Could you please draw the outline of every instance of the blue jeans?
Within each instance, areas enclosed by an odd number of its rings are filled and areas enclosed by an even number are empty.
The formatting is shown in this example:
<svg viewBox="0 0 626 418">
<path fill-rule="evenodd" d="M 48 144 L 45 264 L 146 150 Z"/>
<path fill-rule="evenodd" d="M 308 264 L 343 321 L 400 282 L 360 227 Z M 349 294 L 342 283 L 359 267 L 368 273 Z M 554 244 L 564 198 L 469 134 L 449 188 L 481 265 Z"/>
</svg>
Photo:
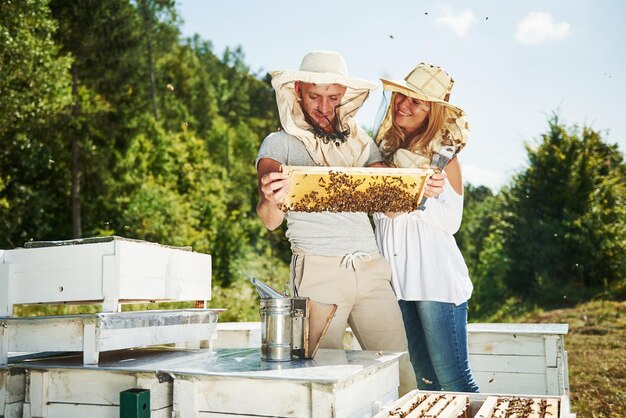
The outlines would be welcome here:
<svg viewBox="0 0 626 418">
<path fill-rule="evenodd" d="M 470 369 L 467 339 L 467 302 L 457 306 L 451 303 L 428 301 L 408 301 L 400 300 L 399 303 L 407 336 L 410 359 L 414 369 L 419 389 L 436 391 L 440 390 L 460 392 L 478 392 L 479 388 L 475 382 Z"/>
</svg>

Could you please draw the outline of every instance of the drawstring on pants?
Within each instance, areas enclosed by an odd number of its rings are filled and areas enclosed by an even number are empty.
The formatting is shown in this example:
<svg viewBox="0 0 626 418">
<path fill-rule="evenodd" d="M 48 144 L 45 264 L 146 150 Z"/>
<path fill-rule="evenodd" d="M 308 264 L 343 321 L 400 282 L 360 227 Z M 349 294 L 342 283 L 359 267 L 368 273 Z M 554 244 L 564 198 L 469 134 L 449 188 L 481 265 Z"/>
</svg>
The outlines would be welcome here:
<svg viewBox="0 0 626 418">
<path fill-rule="evenodd" d="M 341 266 L 345 268 L 350 268 L 355 269 L 355 260 L 360 259 L 366 262 L 373 260 L 371 254 L 362 252 L 355 252 L 355 253 L 344 256 L 341 262 Z"/>
</svg>

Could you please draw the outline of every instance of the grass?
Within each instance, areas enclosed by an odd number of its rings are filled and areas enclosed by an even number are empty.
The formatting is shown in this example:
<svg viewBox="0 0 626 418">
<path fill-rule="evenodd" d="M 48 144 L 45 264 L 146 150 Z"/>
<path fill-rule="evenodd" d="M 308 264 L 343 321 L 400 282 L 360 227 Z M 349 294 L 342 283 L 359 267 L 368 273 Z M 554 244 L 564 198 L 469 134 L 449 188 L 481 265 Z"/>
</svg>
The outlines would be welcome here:
<svg viewBox="0 0 626 418">
<path fill-rule="evenodd" d="M 565 339 L 565 348 L 568 353 L 570 389 L 570 396 L 572 403 L 572 411 L 579 417 L 603 418 L 607 417 L 626 417 L 626 301 L 591 301 L 572 308 L 530 313 L 517 318 L 515 322 L 546 323 L 569 323 L 569 332 Z"/>
</svg>

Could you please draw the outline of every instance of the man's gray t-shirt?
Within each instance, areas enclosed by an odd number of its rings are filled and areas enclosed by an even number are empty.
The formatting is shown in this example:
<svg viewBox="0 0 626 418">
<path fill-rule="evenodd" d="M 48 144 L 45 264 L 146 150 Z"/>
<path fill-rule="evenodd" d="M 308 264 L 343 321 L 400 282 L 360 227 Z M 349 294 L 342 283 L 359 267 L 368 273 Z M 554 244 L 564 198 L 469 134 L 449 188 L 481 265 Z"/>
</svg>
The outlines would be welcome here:
<svg viewBox="0 0 626 418">
<path fill-rule="evenodd" d="M 285 215 L 288 229 L 286 235 L 291 244 L 291 248 L 294 253 L 299 253 L 329 256 L 342 256 L 358 252 L 377 253 L 378 249 L 372 227 L 366 213 L 351 213 L 347 212 L 337 213 L 328 212 L 312 213 L 288 211 Z M 279 131 L 271 134 L 264 140 L 259 150 L 256 163 L 263 158 L 268 158 L 286 165 L 303 166 L 312 166 L 316 165 L 301 141 L 283 131 Z M 380 152 L 373 142 L 370 147 L 370 156 L 366 165 L 382 160 Z"/>
</svg>

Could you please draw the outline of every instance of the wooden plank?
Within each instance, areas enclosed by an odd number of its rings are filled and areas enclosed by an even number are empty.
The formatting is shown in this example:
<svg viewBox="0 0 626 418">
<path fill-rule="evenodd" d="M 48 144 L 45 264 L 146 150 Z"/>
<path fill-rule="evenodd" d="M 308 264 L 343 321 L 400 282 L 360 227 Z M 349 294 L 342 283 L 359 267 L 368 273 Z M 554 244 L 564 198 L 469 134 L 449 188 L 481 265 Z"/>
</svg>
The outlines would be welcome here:
<svg viewBox="0 0 626 418">
<path fill-rule="evenodd" d="M 14 283 L 13 304 L 28 303 L 73 301 L 88 300 L 99 300 L 103 298 L 102 291 L 102 254 L 113 254 L 113 242 L 84 245 L 8 250 L 7 257 L 15 266 L 13 277 Z"/>
<path fill-rule="evenodd" d="M 26 376 L 25 371 L 21 370 L 2 369 L 0 372 L 0 412 L 3 410 L 2 405 L 12 403 L 23 402 L 25 398 L 25 386 Z"/>
<path fill-rule="evenodd" d="M 9 347 L 9 351 L 18 352 L 44 351 L 42 348 L 42 342 L 45 342 L 45 351 L 83 351 L 83 320 L 75 319 L 66 319 L 62 320 L 55 317 L 48 317 L 45 323 L 46 324 L 24 318 L 24 320 L 14 319 L 8 321 L 12 336 Z"/>
<path fill-rule="evenodd" d="M 216 326 L 215 322 L 204 324 L 183 324 L 166 326 L 135 328 L 125 328 L 100 330 L 99 345 L 100 351 L 107 351 L 125 348 L 134 347 L 194 341 L 202 341 L 210 338 Z"/>
<path fill-rule="evenodd" d="M 103 297 L 102 312 L 121 312 L 121 307 L 119 303 L 120 295 L 119 257 L 115 255 L 102 255 L 102 287 Z"/>
<path fill-rule="evenodd" d="M 156 374 L 150 373 L 122 373 L 103 370 L 68 369 L 49 369 L 50 381 L 48 391 L 48 398 L 50 403 L 72 403 L 90 405 L 108 405 L 119 406 L 120 392 L 134 388 L 149 389 L 150 393 L 151 408 L 156 409 L 171 407 L 173 400 L 173 385 L 171 381 L 160 382 Z"/>
<path fill-rule="evenodd" d="M 241 348 L 260 347 L 261 343 L 261 332 L 260 323 L 256 322 L 248 322 L 238 328 L 234 327 L 229 327 L 230 324 L 237 324 L 235 323 L 218 323 L 210 346 L 215 349 L 220 348 Z"/>
<path fill-rule="evenodd" d="M 152 245 L 140 245 L 132 242 L 118 241 L 121 282 L 120 294 L 122 299 L 132 299 L 143 296 L 146 292 L 145 281 L 153 282 L 155 292 L 152 297 L 162 299 L 191 300 L 208 300 L 211 296 L 211 256 L 203 254 Z M 192 289 L 185 288 L 190 285 Z"/>
<path fill-rule="evenodd" d="M 25 401 L 29 403 L 30 407 L 29 412 L 33 417 L 48 417 L 48 395 L 49 383 L 48 374 L 46 371 L 38 370 L 29 370 L 29 377 L 27 385 Z"/>
<path fill-rule="evenodd" d="M 472 371 L 496 372 L 515 373 L 528 373 L 545 374 L 546 369 L 544 357 L 540 356 L 502 355 L 482 354 L 474 354 L 470 356 L 470 363 Z"/>
<path fill-rule="evenodd" d="M 12 276 L 14 268 L 12 264 L 2 262 L 0 265 L 0 316 L 12 316 L 12 310 L 14 302 L 13 280 Z M 0 362 L 0 364 L 6 364 L 1 362 Z"/>
<path fill-rule="evenodd" d="M 545 380 L 545 374 L 510 373 L 473 371 L 473 375 L 482 393 L 503 393 L 512 394 L 535 395 L 548 395 Z"/>
<path fill-rule="evenodd" d="M 60 418 L 77 417 L 100 418 L 119 418 L 120 415 L 119 406 L 103 405 L 68 404 L 56 404 L 54 403 L 49 405 L 47 418 Z M 150 413 L 150 418 L 171 418 L 172 414 L 171 407 L 161 409 L 152 409 Z"/>
<path fill-rule="evenodd" d="M 199 416 L 198 409 L 198 402 L 197 389 L 200 385 L 196 385 L 197 380 L 179 379 L 175 379 L 173 383 L 173 401 L 172 416 L 175 418 L 180 418 L 195 417 Z"/>
<path fill-rule="evenodd" d="M 559 384 L 559 380 L 558 371 L 556 368 L 547 368 L 545 377 L 546 381 L 546 394 L 551 395 L 559 395 L 563 394 L 563 393 Z"/>
<path fill-rule="evenodd" d="M 544 336 L 545 352 L 546 363 L 546 367 L 553 367 L 553 368 L 557 366 L 557 355 L 559 343 L 562 339 L 562 337 L 552 336 Z"/>
<path fill-rule="evenodd" d="M 373 415 L 374 403 L 378 401 L 388 402 L 398 400 L 398 394 L 399 380 L 398 361 L 379 367 L 377 371 L 363 377 L 354 378 L 340 386 L 334 386 L 334 396 L 336 397 L 335 408 L 335 412 L 337 417 L 358 416 L 369 416 Z M 312 416 L 323 416 L 314 412 Z"/>
<path fill-rule="evenodd" d="M 196 380 L 194 389 L 196 410 L 193 412 L 232 413 L 239 414 L 296 417 L 310 417 L 312 405 L 311 391 L 309 382 L 236 378 L 229 378 L 223 377 L 211 377 L 201 380 Z M 179 405 L 180 410 L 190 410 L 186 405 Z M 176 379 L 174 383 L 175 387 L 180 380 Z M 175 412 L 178 405 L 174 404 Z M 182 417 L 195 415 L 180 415 Z"/>
<path fill-rule="evenodd" d="M 0 366 L 8 364 L 8 353 L 10 350 L 10 344 L 12 340 L 9 337 L 11 330 L 8 328 L 7 321 L 0 320 Z"/>
<path fill-rule="evenodd" d="M 568 333 L 568 324 L 564 323 L 543 324 L 533 323 L 470 323 L 467 328 L 468 334 L 500 333 L 522 335 L 526 334 L 547 335 L 564 335 Z"/>
<path fill-rule="evenodd" d="M 23 401 L 14 403 L 4 405 L 4 418 L 22 418 L 23 416 L 23 405 L 24 405 Z M 3 411 L 1 410 L 0 410 L 1 413 Z"/>
<path fill-rule="evenodd" d="M 468 343 L 470 355 L 475 354 L 517 355 L 538 356 L 545 356 L 545 346 L 543 336 L 538 336 L 507 334 L 486 333 L 482 334 L 474 335 L 469 339 Z"/>
</svg>

